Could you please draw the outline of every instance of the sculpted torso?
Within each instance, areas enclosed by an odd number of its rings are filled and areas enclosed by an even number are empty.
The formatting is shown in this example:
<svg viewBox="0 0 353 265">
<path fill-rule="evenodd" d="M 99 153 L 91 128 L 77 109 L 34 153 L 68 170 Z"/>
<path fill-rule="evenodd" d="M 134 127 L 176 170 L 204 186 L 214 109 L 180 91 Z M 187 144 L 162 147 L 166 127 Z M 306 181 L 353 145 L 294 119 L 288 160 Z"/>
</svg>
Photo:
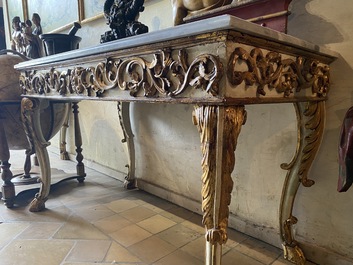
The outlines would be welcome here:
<svg viewBox="0 0 353 265">
<path fill-rule="evenodd" d="M 173 9 L 173 19 L 174 25 L 178 25 L 183 23 L 183 18 L 187 16 L 189 12 L 195 12 L 208 10 L 228 4 L 229 4 L 233 1 L 231 0 L 179 0 L 171 0 Z"/>
</svg>

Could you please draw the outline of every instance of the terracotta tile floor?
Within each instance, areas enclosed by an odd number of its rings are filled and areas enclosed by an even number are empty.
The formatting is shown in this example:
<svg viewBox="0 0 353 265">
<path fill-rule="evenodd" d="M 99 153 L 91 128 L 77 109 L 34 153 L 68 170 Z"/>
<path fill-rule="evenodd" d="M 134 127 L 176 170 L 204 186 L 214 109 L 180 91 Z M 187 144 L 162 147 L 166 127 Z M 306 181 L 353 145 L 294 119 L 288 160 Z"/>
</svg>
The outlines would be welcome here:
<svg viewBox="0 0 353 265">
<path fill-rule="evenodd" d="M 12 209 L 8 209 L 0 204 L 0 265 L 74 265 L 121 264 L 192 265 L 202 265 L 204 258 L 204 231 L 201 225 L 201 216 L 154 196 L 138 190 L 125 190 L 121 182 L 98 172 L 86 168 L 87 177 L 84 183 L 80 184 L 75 180 L 70 180 L 53 185 L 49 199 L 46 204 L 47 209 L 39 213 L 32 213 L 28 211 L 29 203 L 37 191 L 37 185 L 17 186 L 16 207 Z M 254 265 L 269 264 L 276 265 L 291 264 L 283 259 L 281 250 L 233 230 L 229 230 L 230 238 L 223 250 L 223 265 Z M 53 184 L 62 177 L 63 172 L 75 172 L 75 163 L 68 161 L 61 161 L 56 154 L 50 154 L 53 171 Z M 16 173 L 23 163 L 23 151 L 11 151 L 12 171 Z"/>
</svg>

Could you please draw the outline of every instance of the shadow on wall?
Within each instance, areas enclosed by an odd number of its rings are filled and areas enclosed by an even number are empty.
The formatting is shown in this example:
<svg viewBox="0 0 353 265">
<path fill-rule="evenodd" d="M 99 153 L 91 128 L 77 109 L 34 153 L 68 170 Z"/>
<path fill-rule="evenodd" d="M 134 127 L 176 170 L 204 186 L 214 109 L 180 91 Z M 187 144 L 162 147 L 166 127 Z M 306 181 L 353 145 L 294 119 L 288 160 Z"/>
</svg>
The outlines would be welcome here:
<svg viewBox="0 0 353 265">
<path fill-rule="evenodd" d="M 343 41 L 344 39 L 338 29 L 331 23 L 322 18 L 312 14 L 308 10 L 309 3 L 314 0 L 296 0 L 291 2 L 290 8 L 289 8 L 292 13 L 288 18 L 288 34 L 314 43 L 320 45 L 331 43 L 338 43 Z"/>
<path fill-rule="evenodd" d="M 340 55 L 335 62 L 332 63 L 330 67 L 330 72 L 331 86 L 330 91 L 329 98 L 327 102 L 328 107 L 332 107 L 330 106 L 333 105 L 334 112 L 339 121 L 343 121 L 345 114 L 349 107 L 353 106 L 353 82 L 352 84 L 353 69 L 351 65 L 344 57 L 344 55 Z"/>
<path fill-rule="evenodd" d="M 125 165 L 128 164 L 127 159 L 127 155 L 125 155 L 125 151 L 124 146 L 121 142 L 122 136 L 117 133 L 116 129 L 111 126 L 106 120 L 102 119 L 98 120 L 95 120 L 93 125 L 88 138 L 89 142 L 87 147 L 83 145 L 83 154 L 85 157 L 85 151 L 94 155 L 90 159 L 99 164 L 104 163 L 103 166 L 121 173 L 126 175 L 127 171 Z M 116 118 L 117 122 L 119 122 L 117 116 Z M 118 115 L 116 112 L 116 116 Z M 90 149 L 90 151 L 86 150 Z"/>
</svg>

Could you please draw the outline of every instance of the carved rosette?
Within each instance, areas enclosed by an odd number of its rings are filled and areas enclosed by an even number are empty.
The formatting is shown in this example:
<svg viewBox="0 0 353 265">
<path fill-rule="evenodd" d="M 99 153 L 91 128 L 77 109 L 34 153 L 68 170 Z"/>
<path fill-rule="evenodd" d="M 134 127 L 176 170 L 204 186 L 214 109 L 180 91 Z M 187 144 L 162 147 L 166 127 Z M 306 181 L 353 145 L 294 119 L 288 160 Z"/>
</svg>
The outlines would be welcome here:
<svg viewBox="0 0 353 265">
<path fill-rule="evenodd" d="M 260 48 L 254 48 L 249 52 L 238 46 L 233 52 L 228 62 L 228 69 L 227 74 L 229 82 L 234 86 L 239 85 L 244 82 L 248 86 L 257 85 L 257 94 L 264 96 L 266 95 L 265 88 L 274 89 L 279 93 L 283 93 L 283 97 L 287 97 L 296 92 L 306 89 L 311 88 L 311 92 L 318 97 L 325 97 L 329 88 L 329 65 L 319 63 L 319 61 L 301 57 L 294 59 L 289 58 L 283 59 L 281 54 L 273 51 L 269 51 L 265 54 Z M 244 71 L 240 71 L 240 65 L 245 64 L 247 69 Z"/>
<path fill-rule="evenodd" d="M 235 152 L 238 136 L 240 134 L 241 126 L 246 122 L 246 112 L 243 106 L 236 106 L 224 107 L 225 111 L 224 116 L 219 117 L 219 107 L 215 106 L 196 106 L 193 115 L 193 120 L 198 129 L 201 139 L 202 163 L 202 199 L 203 223 L 207 230 L 206 239 L 212 244 L 224 244 L 227 240 L 227 234 L 226 230 L 228 225 L 229 209 L 229 205 L 231 201 L 231 194 L 233 187 L 233 182 L 231 175 L 235 165 Z M 222 136 L 222 141 L 217 141 L 217 130 L 223 130 Z M 217 149 L 221 148 L 222 156 L 221 162 L 217 158 Z M 218 128 L 218 119 L 224 119 L 223 128 Z M 217 167 L 221 167 L 221 177 L 217 175 Z M 216 198 L 217 189 L 221 189 L 220 198 Z M 218 177 L 222 178 L 219 182 L 215 179 Z M 222 145 L 217 147 L 217 142 Z"/>
<path fill-rule="evenodd" d="M 24 94 L 48 94 L 100 96 L 107 90 L 117 88 L 121 90 L 129 91 L 131 96 L 136 96 L 142 90 L 145 97 L 157 97 L 161 95 L 173 97 L 181 94 L 188 88 L 202 89 L 214 96 L 218 95 L 218 83 L 223 73 L 221 64 L 219 58 L 210 54 L 202 54 L 193 59 L 191 63 L 188 63 L 188 53 L 184 50 L 179 50 L 177 59 L 173 59 L 171 51 L 166 50 L 155 53 L 152 60 L 148 60 L 143 57 L 135 57 L 124 59 L 107 58 L 104 62 L 100 62 L 95 66 L 91 66 L 86 68 L 80 67 L 71 68 L 61 72 L 54 69 L 46 72 L 27 71 L 21 74 L 20 80 L 20 84 Z"/>
</svg>

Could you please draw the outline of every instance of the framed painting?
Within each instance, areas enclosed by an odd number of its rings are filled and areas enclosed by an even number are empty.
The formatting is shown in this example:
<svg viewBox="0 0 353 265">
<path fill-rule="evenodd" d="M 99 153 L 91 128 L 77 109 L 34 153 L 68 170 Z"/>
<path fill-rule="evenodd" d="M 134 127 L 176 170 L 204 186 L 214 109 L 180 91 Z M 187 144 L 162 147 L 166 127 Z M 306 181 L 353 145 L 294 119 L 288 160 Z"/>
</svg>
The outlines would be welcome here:
<svg viewBox="0 0 353 265">
<path fill-rule="evenodd" d="M 103 8 L 104 6 L 105 0 L 84 0 L 83 8 L 84 10 L 84 19 L 88 19 L 93 18 L 99 16 L 101 16 L 103 12 Z"/>
<path fill-rule="evenodd" d="M 8 23 L 7 23 L 9 27 L 9 32 L 12 32 L 12 19 L 16 16 L 20 17 L 21 21 L 23 21 L 25 16 L 24 9 L 24 1 L 22 0 L 13 0 L 9 1 L 7 0 L 5 3 L 6 7 L 5 9 L 7 12 Z"/>
<path fill-rule="evenodd" d="M 59 2 L 55 1 L 31 0 L 27 3 L 29 19 L 31 19 L 33 13 L 38 13 L 41 18 L 41 23 L 43 30 L 43 32 L 47 33 L 72 24 L 74 22 L 79 20 L 79 5 L 77 0 L 74 5 L 72 0 L 60 0 Z"/>
<path fill-rule="evenodd" d="M 37 13 L 41 18 L 41 23 L 43 30 L 43 32 L 48 33 L 63 30 L 71 27 L 73 22 L 77 21 L 85 23 L 103 17 L 103 8 L 106 0 L 63 0 L 59 1 L 45 0 L 5 0 L 9 29 L 10 33 L 12 31 L 11 26 L 12 17 L 19 16 L 22 22 L 32 18 L 32 13 Z M 149 0 L 145 0 L 146 3 Z"/>
</svg>

